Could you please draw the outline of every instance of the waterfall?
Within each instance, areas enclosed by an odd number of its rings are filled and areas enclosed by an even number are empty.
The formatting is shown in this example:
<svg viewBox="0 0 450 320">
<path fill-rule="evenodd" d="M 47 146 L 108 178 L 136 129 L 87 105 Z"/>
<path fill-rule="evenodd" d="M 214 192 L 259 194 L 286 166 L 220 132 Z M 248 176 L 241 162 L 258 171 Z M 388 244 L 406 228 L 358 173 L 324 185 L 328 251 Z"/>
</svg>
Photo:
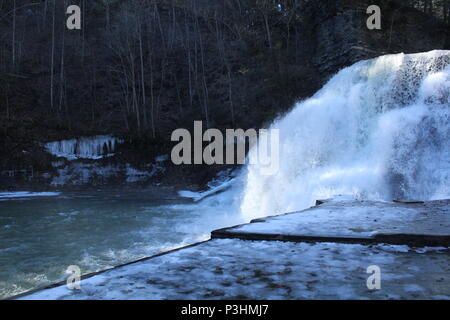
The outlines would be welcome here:
<svg viewBox="0 0 450 320">
<path fill-rule="evenodd" d="M 82 159 L 98 159 L 112 155 L 115 150 L 117 143 L 121 143 L 122 141 L 114 137 L 107 135 L 98 135 L 100 136 L 88 137 L 83 137 L 75 139 L 57 141 L 45 143 L 45 147 L 48 152 L 57 157 L 63 157 L 69 160 Z"/>
<path fill-rule="evenodd" d="M 292 111 L 274 122 L 271 127 L 280 130 L 280 160 L 278 173 L 270 176 L 262 175 L 258 165 L 247 165 L 243 174 L 243 197 L 240 207 L 242 213 L 247 219 L 304 209 L 314 204 L 314 200 L 346 195 L 358 199 L 382 200 L 403 199 L 427 200 L 450 197 L 450 51 L 435 50 L 430 52 L 410 55 L 402 54 L 389 55 L 357 63 L 339 72 L 319 91 L 312 97 L 296 104 Z M 248 157 L 254 157 L 256 153 L 251 151 Z"/>
</svg>

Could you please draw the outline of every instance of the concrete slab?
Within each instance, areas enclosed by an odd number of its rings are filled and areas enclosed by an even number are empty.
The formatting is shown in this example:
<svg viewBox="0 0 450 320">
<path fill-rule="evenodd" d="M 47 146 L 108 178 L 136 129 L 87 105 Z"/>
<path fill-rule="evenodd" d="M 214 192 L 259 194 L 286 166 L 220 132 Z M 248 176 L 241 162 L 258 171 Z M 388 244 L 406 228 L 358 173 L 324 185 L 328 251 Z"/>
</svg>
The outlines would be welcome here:
<svg viewBox="0 0 450 320">
<path fill-rule="evenodd" d="M 324 242 L 357 243 L 368 244 L 377 243 L 406 244 L 414 246 L 450 246 L 450 200 L 446 200 L 426 202 L 384 202 L 336 200 L 322 201 L 320 205 L 303 211 L 261 219 L 257 219 L 248 224 L 212 231 L 212 238 L 236 238 L 250 240 L 273 240 L 307 242 Z"/>
<path fill-rule="evenodd" d="M 390 245 L 368 245 L 333 243 L 307 243 L 264 241 L 247 241 L 236 239 L 215 239 L 202 244 L 115 269 L 96 275 L 81 282 L 81 290 L 70 290 L 63 286 L 37 292 L 21 299 L 450 299 L 450 253 L 448 248 L 431 248 L 413 249 L 406 246 Z M 381 290 L 369 290 L 367 286 L 367 268 L 372 265 L 380 266 L 381 274 Z"/>
</svg>

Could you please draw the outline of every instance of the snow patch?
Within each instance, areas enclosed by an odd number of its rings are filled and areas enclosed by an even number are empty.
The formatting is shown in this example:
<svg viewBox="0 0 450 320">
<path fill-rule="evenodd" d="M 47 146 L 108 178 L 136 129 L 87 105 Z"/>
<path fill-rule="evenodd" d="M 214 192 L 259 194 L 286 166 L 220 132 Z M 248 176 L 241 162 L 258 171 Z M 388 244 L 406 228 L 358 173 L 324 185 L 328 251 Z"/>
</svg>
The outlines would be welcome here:
<svg viewBox="0 0 450 320">
<path fill-rule="evenodd" d="M 0 199 L 5 199 L 20 198 L 39 197 L 46 197 L 57 196 L 61 194 L 58 192 L 3 192 L 5 193 L 0 193 Z"/>
<path fill-rule="evenodd" d="M 235 184 L 236 180 L 236 173 L 232 169 L 228 169 L 219 172 L 214 179 L 207 183 L 209 189 L 202 192 L 197 192 L 186 190 L 182 190 L 177 193 L 182 197 L 190 198 L 197 202 L 205 198 L 218 193 L 224 191 L 228 189 Z"/>
</svg>

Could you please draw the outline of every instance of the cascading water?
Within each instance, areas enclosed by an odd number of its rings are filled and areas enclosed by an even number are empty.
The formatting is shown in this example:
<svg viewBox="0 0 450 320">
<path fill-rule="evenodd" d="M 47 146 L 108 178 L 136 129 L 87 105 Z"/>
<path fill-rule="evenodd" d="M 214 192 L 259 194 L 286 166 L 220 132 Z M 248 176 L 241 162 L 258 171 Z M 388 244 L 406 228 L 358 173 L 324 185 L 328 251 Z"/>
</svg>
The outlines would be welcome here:
<svg viewBox="0 0 450 320">
<path fill-rule="evenodd" d="M 271 126 L 280 130 L 280 160 L 278 173 L 270 176 L 261 175 L 259 165 L 248 165 L 243 176 L 245 181 L 241 211 L 246 218 L 259 217 L 303 209 L 314 204 L 315 200 L 341 195 L 348 195 L 361 199 L 388 200 L 395 199 L 433 199 L 450 197 L 450 51 L 438 51 L 410 55 L 400 54 L 383 56 L 372 60 L 362 61 L 339 72 L 318 92 L 311 98 L 298 103 L 292 111 Z M 256 152 L 250 152 L 249 157 L 254 157 Z"/>
</svg>

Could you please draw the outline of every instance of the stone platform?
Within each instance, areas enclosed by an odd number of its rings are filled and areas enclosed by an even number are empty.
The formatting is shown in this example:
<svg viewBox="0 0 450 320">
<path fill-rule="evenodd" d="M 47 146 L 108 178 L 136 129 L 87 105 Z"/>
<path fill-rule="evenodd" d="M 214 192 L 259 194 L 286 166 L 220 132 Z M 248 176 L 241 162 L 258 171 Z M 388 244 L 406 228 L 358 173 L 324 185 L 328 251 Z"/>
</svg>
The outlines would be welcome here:
<svg viewBox="0 0 450 320">
<path fill-rule="evenodd" d="M 62 283 L 17 297 L 23 299 L 450 299 L 450 201 L 416 202 L 412 203 L 402 202 L 393 203 L 348 201 L 322 201 L 318 206 L 299 212 L 255 220 L 249 224 L 213 231 L 211 240 L 83 277 L 80 290 L 70 290 Z M 367 289 L 368 266 L 378 266 L 381 271 L 381 290 Z"/>
<path fill-rule="evenodd" d="M 274 240 L 304 242 L 330 242 L 372 244 L 376 243 L 403 244 L 417 246 L 450 246 L 450 200 L 445 200 L 426 202 L 384 202 L 350 201 L 319 201 L 317 206 L 300 212 L 296 212 L 278 216 L 254 220 L 249 224 L 212 231 L 212 238 L 236 238 L 248 240 Z"/>
</svg>

